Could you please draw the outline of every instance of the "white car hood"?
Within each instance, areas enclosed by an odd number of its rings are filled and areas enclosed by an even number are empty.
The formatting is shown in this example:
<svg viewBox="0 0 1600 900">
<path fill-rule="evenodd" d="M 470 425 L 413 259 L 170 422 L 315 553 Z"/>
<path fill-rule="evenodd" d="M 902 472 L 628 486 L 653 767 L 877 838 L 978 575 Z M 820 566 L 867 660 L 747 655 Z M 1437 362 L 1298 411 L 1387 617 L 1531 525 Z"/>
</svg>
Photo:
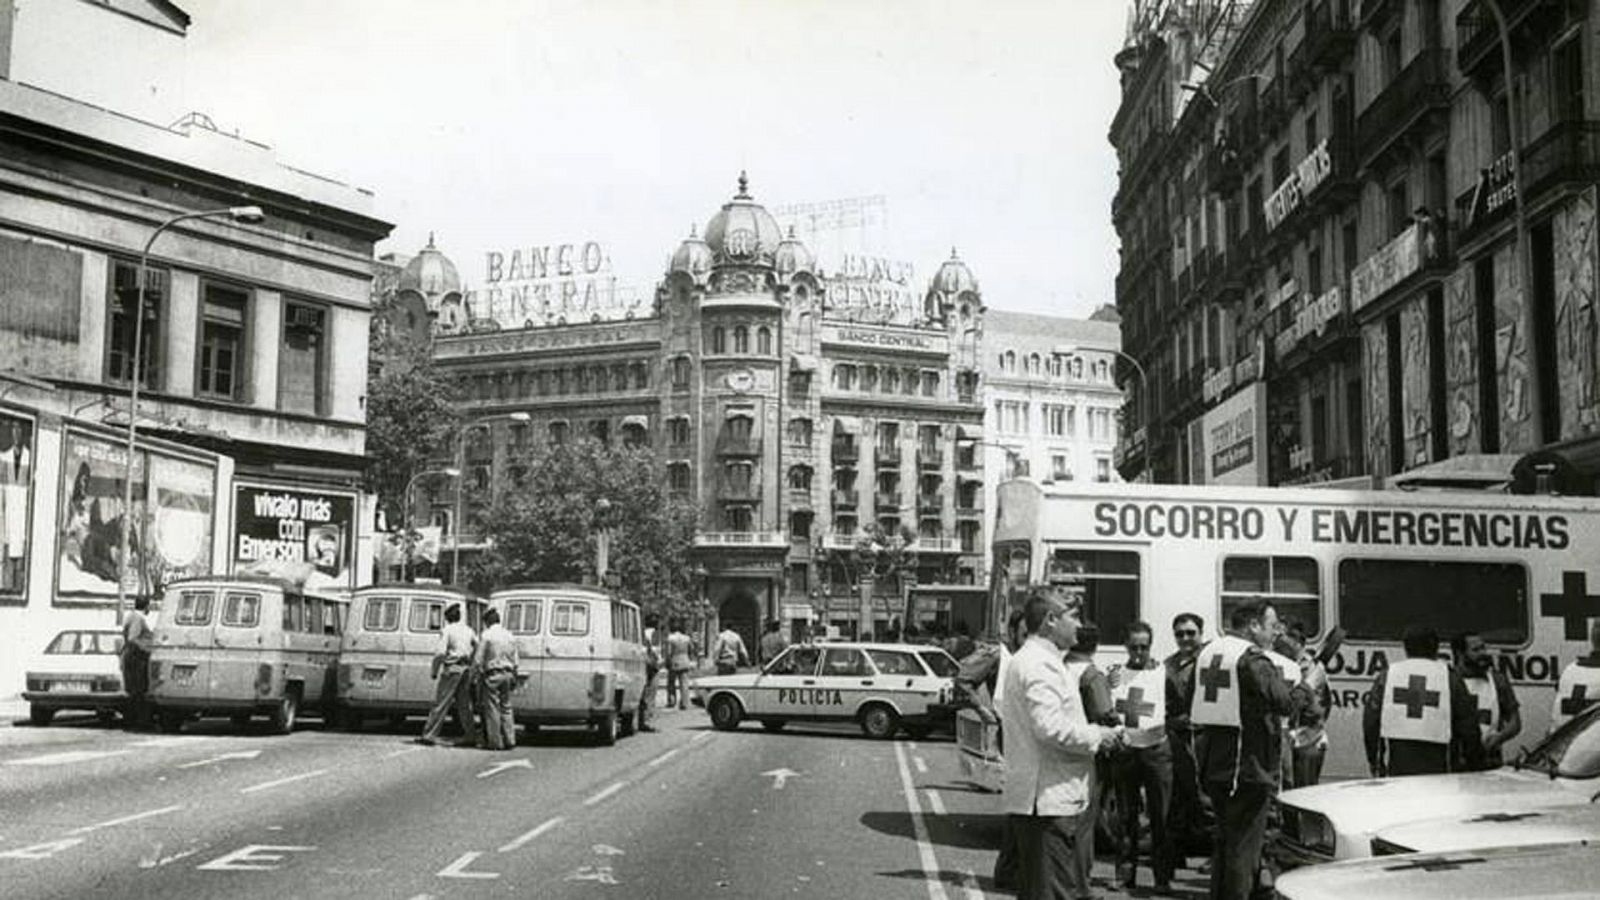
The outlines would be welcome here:
<svg viewBox="0 0 1600 900">
<path fill-rule="evenodd" d="M 1516 900 L 1592 900 L 1600 880 L 1600 849 L 1592 845 L 1569 845 L 1509 848 L 1451 853 L 1390 856 L 1307 867 L 1280 875 L 1274 886 L 1284 900 Z"/>
<path fill-rule="evenodd" d="M 1438 853 L 1485 847 L 1527 846 L 1588 841 L 1600 843 L 1600 805 L 1590 802 L 1572 806 L 1550 807 L 1539 809 L 1510 809 L 1502 807 L 1469 815 L 1427 820 L 1380 830 L 1375 837 L 1415 852 Z"/>
<path fill-rule="evenodd" d="M 1324 814 L 1342 839 L 1355 838 L 1362 846 L 1377 831 L 1404 823 L 1480 813 L 1502 812 L 1587 803 L 1600 784 L 1553 779 L 1544 773 L 1507 767 L 1485 772 L 1403 777 L 1342 782 L 1286 791 L 1279 796 L 1279 804 Z"/>
</svg>

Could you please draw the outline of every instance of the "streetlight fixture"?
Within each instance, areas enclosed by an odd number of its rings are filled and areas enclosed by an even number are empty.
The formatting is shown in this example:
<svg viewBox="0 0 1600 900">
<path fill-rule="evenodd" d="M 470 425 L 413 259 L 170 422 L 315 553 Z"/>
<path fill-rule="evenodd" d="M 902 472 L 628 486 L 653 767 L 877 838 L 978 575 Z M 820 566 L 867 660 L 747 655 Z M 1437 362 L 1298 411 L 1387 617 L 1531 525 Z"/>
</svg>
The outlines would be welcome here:
<svg viewBox="0 0 1600 900">
<path fill-rule="evenodd" d="M 501 419 L 525 423 L 530 421 L 531 417 L 527 412 L 517 411 L 509 413 L 482 417 L 476 420 L 462 425 L 458 430 L 456 444 L 456 464 L 454 468 L 459 472 L 465 472 L 464 446 L 467 434 L 478 428 L 488 429 L 493 421 Z M 451 585 L 461 584 L 459 565 L 462 533 L 462 508 L 463 480 L 459 475 L 456 482 L 455 508 L 452 520 L 453 531 Z"/>
<path fill-rule="evenodd" d="M 142 320 L 149 256 L 153 244 L 162 233 L 179 222 L 208 218 L 228 218 L 239 224 L 259 224 L 266 218 L 260 206 L 250 205 L 225 208 L 177 215 L 169 218 L 159 224 L 146 241 L 141 251 L 137 279 L 136 301 L 133 311 L 134 330 L 131 351 L 130 386 L 126 438 L 122 514 L 118 568 L 118 602 L 115 620 L 120 626 L 127 597 L 132 522 L 133 484 L 136 456 L 137 420 L 141 381 Z M 148 548 L 141 547 L 141 561 Z"/>
<path fill-rule="evenodd" d="M 424 477 L 432 475 L 441 475 L 459 479 L 461 472 L 457 467 L 445 467 L 438 469 L 425 470 L 416 473 L 409 479 L 403 495 L 403 501 L 405 505 L 406 548 L 402 563 L 402 581 L 410 581 L 410 563 L 413 552 L 411 537 L 413 518 L 412 492 L 417 481 Z"/>
<path fill-rule="evenodd" d="M 1145 434 L 1144 469 L 1147 481 L 1153 483 L 1154 481 L 1149 449 L 1152 436 L 1150 425 L 1150 401 L 1149 384 L 1146 371 L 1136 358 L 1117 348 L 1101 347 L 1083 348 L 1075 344 L 1062 344 L 1055 347 L 1052 352 L 1058 356 L 1075 356 L 1085 349 L 1091 352 L 1102 352 L 1111 353 L 1130 363 L 1139 375 L 1141 388 L 1139 398 L 1141 410 L 1141 426 Z"/>
</svg>

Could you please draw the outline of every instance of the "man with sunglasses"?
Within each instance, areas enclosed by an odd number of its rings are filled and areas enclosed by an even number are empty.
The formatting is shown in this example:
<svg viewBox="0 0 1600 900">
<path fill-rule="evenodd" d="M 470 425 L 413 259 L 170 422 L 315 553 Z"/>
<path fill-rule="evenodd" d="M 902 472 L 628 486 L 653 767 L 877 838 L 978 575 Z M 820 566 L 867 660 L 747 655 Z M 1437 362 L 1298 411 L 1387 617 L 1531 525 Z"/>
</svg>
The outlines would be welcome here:
<svg viewBox="0 0 1600 900">
<path fill-rule="evenodd" d="M 1177 615 L 1172 622 L 1174 639 L 1178 649 L 1164 660 L 1166 683 L 1164 695 L 1167 739 L 1172 752 L 1173 785 L 1168 820 L 1168 833 L 1176 851 L 1177 864 L 1185 864 L 1187 855 L 1210 856 L 1209 826 L 1200 786 L 1194 747 L 1194 733 L 1190 719 L 1193 695 L 1195 661 L 1203 642 L 1204 621 L 1198 614 L 1185 612 Z"/>
<path fill-rule="evenodd" d="M 1135 888 L 1139 853 L 1139 811 L 1142 806 L 1150 823 L 1151 864 L 1156 892 L 1169 892 L 1174 868 L 1174 851 L 1166 824 L 1173 782 L 1172 754 L 1166 732 L 1164 699 L 1167 675 L 1164 666 L 1152 658 L 1153 630 L 1147 622 L 1137 621 L 1127 626 L 1125 646 L 1128 654 L 1126 666 L 1112 668 L 1114 709 L 1119 721 L 1126 729 L 1128 747 L 1111 759 L 1111 777 L 1121 813 L 1116 874 L 1119 883 L 1126 888 Z"/>
</svg>

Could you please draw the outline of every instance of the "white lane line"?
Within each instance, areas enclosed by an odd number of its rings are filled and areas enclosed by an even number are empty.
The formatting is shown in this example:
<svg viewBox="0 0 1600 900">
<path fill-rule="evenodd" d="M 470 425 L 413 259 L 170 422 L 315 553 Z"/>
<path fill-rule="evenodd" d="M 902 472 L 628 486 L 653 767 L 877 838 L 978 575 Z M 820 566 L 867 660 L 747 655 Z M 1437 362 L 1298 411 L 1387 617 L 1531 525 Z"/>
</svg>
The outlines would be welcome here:
<svg viewBox="0 0 1600 900">
<path fill-rule="evenodd" d="M 542 823 L 533 829 L 499 848 L 498 852 L 504 853 L 516 850 L 558 826 L 565 821 L 563 817 L 555 817 Z"/>
<path fill-rule="evenodd" d="M 928 837 L 928 831 L 918 803 L 903 744 L 897 741 L 895 745 L 896 757 L 905 800 L 912 820 L 914 834 L 930 900 L 948 900 L 940 874 L 939 865 Z"/>
<path fill-rule="evenodd" d="M 922 774 L 924 775 L 928 773 L 928 768 L 923 758 L 919 756 L 913 756 L 912 760 L 917 770 L 918 774 Z"/>
<path fill-rule="evenodd" d="M 618 782 L 609 786 L 592 796 L 583 801 L 584 806 L 593 806 L 622 790 L 627 786 L 627 782 Z"/>
<path fill-rule="evenodd" d="M 986 896 L 982 890 L 974 873 L 970 869 L 962 871 L 962 886 L 964 894 L 964 900 L 986 900 Z"/>
<path fill-rule="evenodd" d="M 113 751 L 69 751 L 9 761 L 8 765 L 50 766 L 61 765 L 100 759 L 126 754 L 130 752 L 126 750 L 117 750 Z"/>
<path fill-rule="evenodd" d="M 426 748 L 420 746 L 412 746 L 395 751 L 382 757 L 384 759 L 392 759 L 401 756 L 420 751 Z"/>
<path fill-rule="evenodd" d="M 250 793 L 267 790 L 287 784 L 320 776 L 326 774 L 330 770 L 324 769 L 299 774 L 255 785 L 241 789 L 240 793 Z"/>
<path fill-rule="evenodd" d="M 674 749 L 664 753 L 648 762 L 647 766 L 653 768 L 660 765 L 678 753 L 679 749 Z"/>
<path fill-rule="evenodd" d="M 918 744 L 914 741 L 907 741 L 906 743 L 907 749 L 913 752 L 918 751 Z"/>
<path fill-rule="evenodd" d="M 713 733 L 709 731 L 705 731 L 695 736 L 690 742 L 692 744 L 697 743 L 709 739 L 713 736 Z"/>
<path fill-rule="evenodd" d="M 947 814 L 941 797 L 934 789 L 925 789 L 929 805 L 932 810 L 936 815 L 943 816 Z"/>
<path fill-rule="evenodd" d="M 80 827 L 67 832 L 70 835 L 89 833 L 97 830 L 170 813 L 183 809 L 183 805 L 175 805 L 159 809 L 151 810 L 92 825 Z"/>
</svg>

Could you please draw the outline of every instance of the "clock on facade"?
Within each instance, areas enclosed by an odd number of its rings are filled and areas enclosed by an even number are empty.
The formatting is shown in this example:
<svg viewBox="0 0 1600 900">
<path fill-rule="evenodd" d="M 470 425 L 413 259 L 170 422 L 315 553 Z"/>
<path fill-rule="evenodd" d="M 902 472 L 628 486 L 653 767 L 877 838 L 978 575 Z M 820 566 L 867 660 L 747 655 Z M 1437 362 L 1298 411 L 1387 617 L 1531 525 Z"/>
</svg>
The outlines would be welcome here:
<svg viewBox="0 0 1600 900">
<path fill-rule="evenodd" d="M 726 378 L 726 383 L 729 389 L 742 393 L 750 391 L 754 387 L 755 381 L 753 372 L 748 369 L 739 369 L 729 372 Z"/>
</svg>

